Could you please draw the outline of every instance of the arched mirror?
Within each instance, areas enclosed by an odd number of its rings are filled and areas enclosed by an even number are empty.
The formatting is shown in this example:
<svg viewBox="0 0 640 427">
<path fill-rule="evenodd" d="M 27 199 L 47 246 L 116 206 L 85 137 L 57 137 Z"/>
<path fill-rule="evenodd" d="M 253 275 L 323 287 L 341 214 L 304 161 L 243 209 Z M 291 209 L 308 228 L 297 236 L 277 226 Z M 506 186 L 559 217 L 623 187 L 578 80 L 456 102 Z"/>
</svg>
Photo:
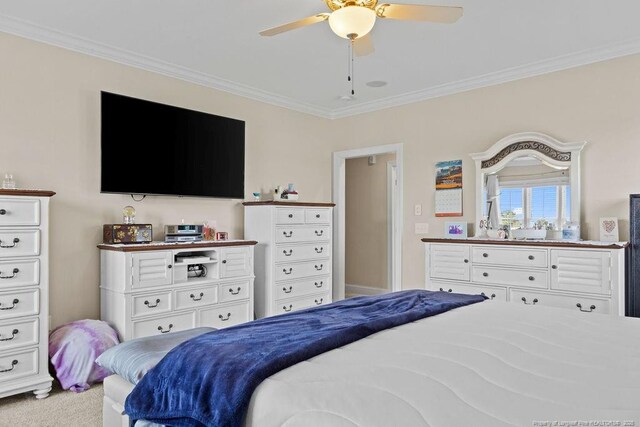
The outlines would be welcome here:
<svg viewBox="0 0 640 427">
<path fill-rule="evenodd" d="M 505 227 L 511 230 L 526 230 L 526 232 L 518 231 L 519 235 L 528 238 L 547 238 L 569 222 L 580 224 L 580 153 L 587 142 L 575 143 L 564 143 L 542 133 L 529 132 L 511 135 L 497 142 L 487 151 L 470 155 L 476 164 L 476 235 L 482 234 L 481 223 L 487 229 L 497 230 Z"/>
</svg>

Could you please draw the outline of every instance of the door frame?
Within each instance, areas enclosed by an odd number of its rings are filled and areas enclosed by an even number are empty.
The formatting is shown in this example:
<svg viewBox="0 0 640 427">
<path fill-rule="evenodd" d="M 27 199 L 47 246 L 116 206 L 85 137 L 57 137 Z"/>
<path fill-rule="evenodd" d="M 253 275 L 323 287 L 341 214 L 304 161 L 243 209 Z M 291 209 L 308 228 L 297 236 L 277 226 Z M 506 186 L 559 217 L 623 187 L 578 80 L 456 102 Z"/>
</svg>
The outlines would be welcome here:
<svg viewBox="0 0 640 427">
<path fill-rule="evenodd" d="M 392 274 L 391 291 L 398 291 L 402 289 L 402 245 L 403 223 L 403 143 L 399 143 L 333 152 L 332 178 L 332 200 L 335 205 L 333 227 L 333 300 L 345 299 L 345 275 L 346 235 L 345 231 L 346 221 L 345 191 L 346 187 L 346 176 L 345 172 L 347 159 L 359 158 L 392 153 L 396 155 L 397 192 L 396 191 L 394 226 L 395 233 L 389 244 L 392 251 Z"/>
<path fill-rule="evenodd" d="M 394 236 L 396 223 L 396 219 L 398 215 L 397 210 L 397 202 L 396 204 L 398 186 L 397 185 L 397 162 L 395 160 L 386 162 L 387 198 L 387 240 L 388 244 L 387 257 L 387 291 L 393 291 L 394 275 L 396 268 L 394 264 L 394 255 L 397 251 Z"/>
</svg>

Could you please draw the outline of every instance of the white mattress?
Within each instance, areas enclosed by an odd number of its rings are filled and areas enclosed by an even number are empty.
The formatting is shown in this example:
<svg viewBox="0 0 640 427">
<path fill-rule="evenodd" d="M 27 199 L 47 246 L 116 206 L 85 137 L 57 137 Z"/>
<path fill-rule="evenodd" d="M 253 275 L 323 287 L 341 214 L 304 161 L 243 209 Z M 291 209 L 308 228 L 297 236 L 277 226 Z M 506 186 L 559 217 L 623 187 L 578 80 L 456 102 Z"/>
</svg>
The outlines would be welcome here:
<svg viewBox="0 0 640 427">
<path fill-rule="evenodd" d="M 246 421 L 246 426 L 323 426 L 451 426 L 552 425 L 543 422 L 566 421 L 583 421 L 585 426 L 604 425 L 640 425 L 640 320 L 497 302 L 483 302 L 382 332 L 288 368 L 264 381 L 254 392 Z M 123 401 L 127 386 L 118 382 L 105 383 L 105 395 L 111 393 Z M 611 421 L 622 424 L 597 424 Z"/>
<path fill-rule="evenodd" d="M 590 427 L 597 421 L 632 421 L 640 427 L 640 320 L 574 312 L 554 308 L 521 306 L 513 303 L 483 302 L 382 332 L 291 367 L 267 379 L 254 391 L 246 423 L 250 426 L 494 426 L 508 425 L 533 426 L 535 421 L 591 421 Z"/>
</svg>

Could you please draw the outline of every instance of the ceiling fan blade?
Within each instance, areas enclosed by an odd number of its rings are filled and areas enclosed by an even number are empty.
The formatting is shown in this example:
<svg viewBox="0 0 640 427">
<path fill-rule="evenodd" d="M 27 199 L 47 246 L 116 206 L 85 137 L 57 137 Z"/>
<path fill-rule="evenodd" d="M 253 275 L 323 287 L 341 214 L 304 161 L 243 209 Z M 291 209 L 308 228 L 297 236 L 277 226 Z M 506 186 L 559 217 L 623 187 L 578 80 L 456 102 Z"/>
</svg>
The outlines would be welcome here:
<svg viewBox="0 0 640 427">
<path fill-rule="evenodd" d="M 404 20 L 423 21 L 441 23 L 455 23 L 463 14 L 463 7 L 438 6 L 420 5 L 394 4 L 381 4 L 376 7 L 377 15 L 382 18 L 386 18 Z"/>
<path fill-rule="evenodd" d="M 355 56 L 360 57 L 371 54 L 376 51 L 373 44 L 373 40 L 370 33 L 369 33 L 363 37 L 355 39 L 353 43 L 353 47 Z"/>
<path fill-rule="evenodd" d="M 282 25 L 269 29 L 261 31 L 259 34 L 263 36 L 273 36 L 285 32 L 300 28 L 306 26 L 318 23 L 327 20 L 330 15 L 329 13 L 321 13 L 319 14 L 302 19 Z"/>
</svg>

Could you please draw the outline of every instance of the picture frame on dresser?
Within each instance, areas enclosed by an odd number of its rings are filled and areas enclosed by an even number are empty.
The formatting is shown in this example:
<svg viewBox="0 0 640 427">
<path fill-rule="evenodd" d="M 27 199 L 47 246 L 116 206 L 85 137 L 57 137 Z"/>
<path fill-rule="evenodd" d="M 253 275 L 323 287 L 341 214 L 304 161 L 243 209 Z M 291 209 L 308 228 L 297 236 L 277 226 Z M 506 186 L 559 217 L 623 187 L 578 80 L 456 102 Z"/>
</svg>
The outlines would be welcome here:
<svg viewBox="0 0 640 427">
<path fill-rule="evenodd" d="M 38 399 L 46 398 L 49 394 L 53 380 L 48 370 L 49 298 L 49 206 L 51 197 L 55 195 L 54 191 L 38 190 L 0 189 L 0 278 L 0 370 L 0 398 L 32 391 Z"/>
</svg>

